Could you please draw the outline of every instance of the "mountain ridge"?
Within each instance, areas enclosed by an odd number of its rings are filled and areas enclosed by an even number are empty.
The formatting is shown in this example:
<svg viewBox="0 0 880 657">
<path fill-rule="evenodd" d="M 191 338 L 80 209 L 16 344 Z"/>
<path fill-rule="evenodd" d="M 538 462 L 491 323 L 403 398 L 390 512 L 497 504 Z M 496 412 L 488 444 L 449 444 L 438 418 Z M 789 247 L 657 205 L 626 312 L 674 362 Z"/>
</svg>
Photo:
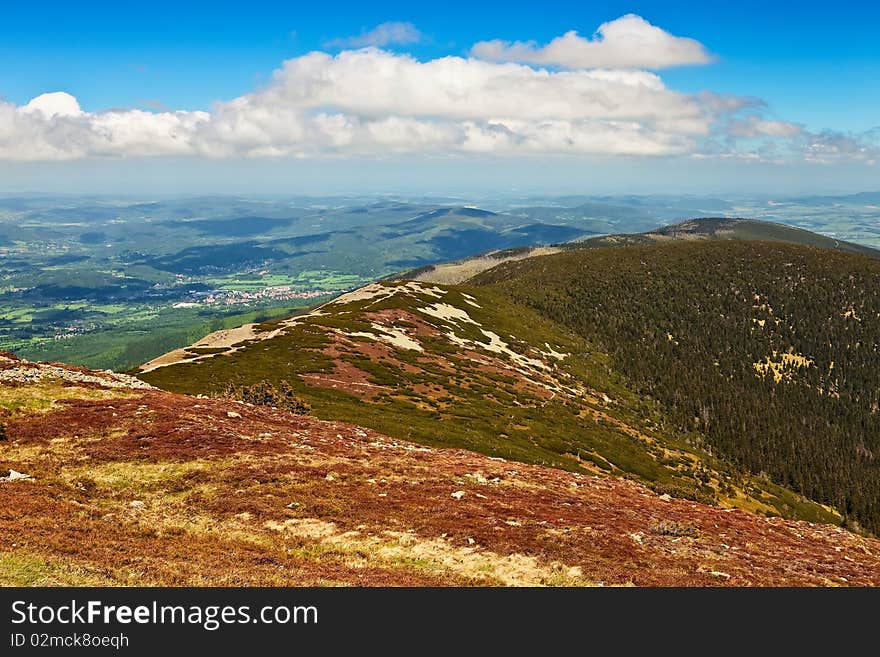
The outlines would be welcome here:
<svg viewBox="0 0 880 657">
<path fill-rule="evenodd" d="M 647 245 L 671 241 L 700 240 L 724 240 L 775 241 L 862 254 L 880 258 L 880 250 L 823 235 L 781 223 L 741 218 L 715 218 L 706 217 L 688 219 L 640 233 L 624 233 L 596 236 L 543 246 L 524 246 L 516 248 L 491 250 L 458 260 L 432 265 L 427 265 L 391 276 L 392 279 L 412 279 L 426 282 L 447 283 L 463 283 L 482 272 L 509 260 L 516 260 L 541 255 L 547 255 L 566 249 L 575 249 Z"/>
<path fill-rule="evenodd" d="M 617 259 L 678 257 L 687 285 L 661 293 L 670 298 L 700 300 L 703 292 L 685 289 L 704 275 L 688 269 L 689 250 L 704 257 L 709 252 L 725 261 L 746 258 L 728 274 L 747 278 L 763 257 L 785 281 L 786 261 L 795 255 L 806 279 L 830 286 L 822 266 L 860 269 L 862 255 L 762 240 L 712 238 L 740 220 L 711 220 L 672 226 L 670 234 L 703 230 L 709 238 L 651 241 L 652 246 L 598 246 L 554 250 L 533 258 L 529 249 L 505 252 L 466 285 L 440 285 L 425 281 L 384 281 L 339 297 L 309 314 L 253 327 L 255 334 L 233 345 L 203 345 L 177 355 L 176 361 L 141 375 L 149 383 L 181 392 L 209 394 L 221 382 L 252 386 L 263 380 L 293 386 L 321 416 L 364 424 L 387 434 L 436 446 L 462 447 L 487 454 L 570 469 L 633 477 L 660 492 L 771 513 L 859 526 L 859 519 L 873 518 L 871 495 L 863 491 L 854 511 L 846 490 L 862 490 L 840 480 L 829 490 L 812 488 L 799 477 L 788 481 L 780 469 L 772 483 L 752 461 L 727 460 L 730 446 L 718 453 L 709 438 L 717 425 L 686 423 L 671 399 L 660 402 L 617 363 L 620 351 L 591 334 L 577 335 L 578 327 L 548 315 L 548 308 L 516 295 L 525 271 L 544 272 L 566 259 L 571 260 L 543 289 L 563 292 L 570 274 L 607 260 L 603 271 L 614 271 Z M 814 358 L 816 354 L 782 356 L 769 327 L 766 340 L 751 348 L 757 352 L 743 356 L 744 378 L 793 377 L 794 363 Z M 767 319 L 752 319 L 757 311 L 737 308 L 745 320 L 766 323 Z M 808 490 L 823 503 L 805 500 L 795 492 Z M 748 229 L 777 230 L 773 225 L 749 222 Z M 662 345 L 678 345 L 680 327 Z M 872 454 L 875 447 L 868 436 L 861 448 Z M 798 389 L 777 386 L 776 394 Z M 804 240 L 802 231 L 785 232 Z M 791 459 L 810 470 L 801 457 Z M 631 329 L 621 324 L 621 338 Z M 838 367 L 847 360 L 838 353 Z"/>
<path fill-rule="evenodd" d="M 455 272 L 466 283 L 384 280 L 359 288 L 299 315 L 223 330 L 146 367 L 135 377 L 57 364 L 31 363 L 0 353 L 0 411 L 5 438 L 0 481 L 9 501 L 0 512 L 0 583 L 56 585 L 452 585 L 679 586 L 880 585 L 880 541 L 871 537 L 875 443 L 870 433 L 846 434 L 849 427 L 870 426 L 872 352 L 865 348 L 880 306 L 872 281 L 880 280 L 880 263 L 873 257 L 801 244 L 717 238 L 729 219 L 696 226 L 709 237 L 677 238 L 695 227 L 673 227 L 649 244 L 510 250 L 483 257 L 490 267 Z M 732 418 L 745 428 L 732 445 L 725 437 Z M 805 405 L 796 422 L 773 423 L 783 414 Z M 754 400 L 762 401 L 764 430 L 754 425 Z M 837 336 L 840 352 L 823 348 L 827 332 Z M 676 386 L 691 377 L 707 386 Z"/>
<path fill-rule="evenodd" d="M 780 223 L 742 218 L 710 217 L 700 217 L 686 220 L 643 233 L 610 235 L 586 239 L 568 244 L 568 248 L 591 248 L 599 246 L 612 246 L 643 245 L 670 240 L 719 240 L 780 242 L 867 255 L 880 258 L 880 250 L 826 236 L 804 229 Z"/>
</svg>

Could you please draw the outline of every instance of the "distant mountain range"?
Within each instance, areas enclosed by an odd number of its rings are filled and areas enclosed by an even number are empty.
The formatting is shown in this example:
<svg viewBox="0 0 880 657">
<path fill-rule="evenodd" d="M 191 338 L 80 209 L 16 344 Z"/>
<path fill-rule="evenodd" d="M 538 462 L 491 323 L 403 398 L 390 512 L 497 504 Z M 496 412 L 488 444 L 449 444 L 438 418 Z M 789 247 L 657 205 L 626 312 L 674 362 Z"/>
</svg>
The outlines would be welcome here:
<svg viewBox="0 0 880 657">
<path fill-rule="evenodd" d="M 253 320 L 284 316 L 306 305 L 303 299 L 325 298 L 401 271 L 433 267 L 479 254 L 579 242 L 609 236 L 656 232 L 659 227 L 690 217 L 745 217 L 779 223 L 870 248 L 880 248 L 880 205 L 872 203 L 872 194 L 809 199 L 723 198 L 666 195 L 640 196 L 495 197 L 481 199 L 361 197 L 307 198 L 302 196 L 253 198 L 222 196 L 146 199 L 57 196 L 0 196 L 0 256 L 4 265 L 0 291 L 0 347 L 32 359 L 58 360 L 88 366 L 123 370 L 190 343 L 209 332 Z M 445 269 L 451 283 L 468 273 Z"/>
</svg>

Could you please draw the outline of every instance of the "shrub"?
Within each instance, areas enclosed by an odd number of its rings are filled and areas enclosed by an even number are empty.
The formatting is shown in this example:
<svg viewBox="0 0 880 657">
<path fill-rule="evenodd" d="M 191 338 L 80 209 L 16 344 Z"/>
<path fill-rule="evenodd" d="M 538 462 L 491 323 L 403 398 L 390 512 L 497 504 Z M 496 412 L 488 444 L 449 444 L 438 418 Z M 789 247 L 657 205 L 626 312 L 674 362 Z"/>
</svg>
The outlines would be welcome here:
<svg viewBox="0 0 880 657">
<path fill-rule="evenodd" d="M 91 498 L 94 494 L 98 491 L 99 487 L 96 481 L 88 477 L 82 477 L 75 482 L 75 487 Z"/>
<path fill-rule="evenodd" d="M 266 406 L 283 409 L 296 414 L 305 414 L 310 412 L 311 408 L 309 404 L 297 397 L 293 388 L 287 381 L 281 381 L 278 387 L 266 380 L 251 385 L 241 386 L 231 383 L 226 386 L 220 396 L 253 405 Z"/>
<path fill-rule="evenodd" d="M 698 534 L 698 530 L 695 526 L 667 520 L 662 520 L 651 526 L 650 531 L 655 534 L 680 537 L 684 536 L 689 537 L 694 537 Z"/>
</svg>

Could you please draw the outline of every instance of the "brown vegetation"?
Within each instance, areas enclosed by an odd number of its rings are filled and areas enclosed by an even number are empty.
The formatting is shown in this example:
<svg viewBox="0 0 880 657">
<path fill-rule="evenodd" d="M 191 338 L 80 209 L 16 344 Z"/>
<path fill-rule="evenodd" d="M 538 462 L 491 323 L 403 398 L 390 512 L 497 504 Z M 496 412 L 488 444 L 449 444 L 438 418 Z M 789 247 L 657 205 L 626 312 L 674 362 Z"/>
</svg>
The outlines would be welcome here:
<svg viewBox="0 0 880 657">
<path fill-rule="evenodd" d="M 34 479 L 0 483 L 0 584 L 342 585 L 880 585 L 880 543 L 832 526 L 787 521 L 660 496 L 632 482 L 612 477 L 602 478 L 486 457 L 460 450 L 432 449 L 392 439 L 369 430 L 264 406 L 145 390 L 114 398 L 87 398 L 92 391 L 82 387 L 83 399 L 61 399 L 40 412 L 18 407 L 6 421 L 8 438 L 0 453 L 0 469 L 26 473 Z"/>
</svg>

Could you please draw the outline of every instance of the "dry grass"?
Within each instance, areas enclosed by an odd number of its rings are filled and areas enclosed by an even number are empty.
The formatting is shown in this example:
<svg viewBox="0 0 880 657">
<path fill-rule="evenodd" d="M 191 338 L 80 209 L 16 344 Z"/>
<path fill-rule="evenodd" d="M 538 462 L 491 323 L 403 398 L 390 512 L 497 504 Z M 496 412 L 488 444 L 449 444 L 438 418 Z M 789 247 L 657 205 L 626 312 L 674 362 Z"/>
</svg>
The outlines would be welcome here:
<svg viewBox="0 0 880 657">
<path fill-rule="evenodd" d="M 462 261 L 437 265 L 430 269 L 417 275 L 414 280 L 432 283 L 450 285 L 461 284 L 479 274 L 504 262 L 557 253 L 561 249 L 553 247 L 538 247 L 517 254 L 499 258 L 488 256 L 480 256 Z"/>
<path fill-rule="evenodd" d="M 880 585 L 880 543 L 831 526 L 786 521 L 659 496 L 634 483 L 494 459 L 459 450 L 428 449 L 356 427 L 218 399 L 199 399 L 155 391 L 105 398 L 89 387 L 36 412 L 40 404 L 17 405 L 9 419 L 1 466 L 34 475 L 34 481 L 0 483 L 0 584 L 47 585 L 441 585 Z M 22 398 L 19 389 L 1 390 L 3 401 Z"/>
<path fill-rule="evenodd" d="M 763 362 L 754 363 L 755 370 L 763 376 L 770 372 L 772 373 L 775 382 L 779 382 L 783 380 L 793 380 L 795 372 L 800 369 L 809 367 L 813 365 L 813 361 L 803 355 L 791 353 L 782 353 L 774 352 L 772 357 L 768 356 Z"/>
</svg>

